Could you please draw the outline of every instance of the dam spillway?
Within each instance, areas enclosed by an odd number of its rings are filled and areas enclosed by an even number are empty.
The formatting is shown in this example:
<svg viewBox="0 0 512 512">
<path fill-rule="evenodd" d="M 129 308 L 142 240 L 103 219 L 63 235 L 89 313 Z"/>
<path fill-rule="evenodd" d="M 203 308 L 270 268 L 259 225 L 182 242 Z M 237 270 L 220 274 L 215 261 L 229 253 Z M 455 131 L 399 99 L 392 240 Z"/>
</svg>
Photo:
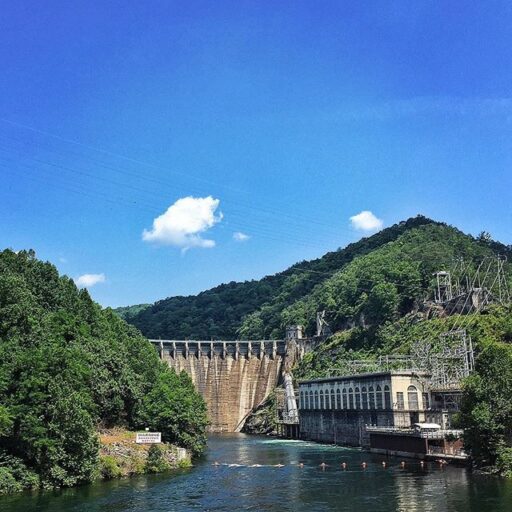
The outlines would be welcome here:
<svg viewBox="0 0 512 512">
<path fill-rule="evenodd" d="M 286 340 L 242 341 L 234 341 L 150 340 L 156 347 L 162 359 L 177 372 L 185 371 L 191 378 L 197 390 L 201 393 L 207 405 L 211 432 L 234 432 L 240 430 L 246 418 L 251 411 L 265 400 L 280 381 L 288 351 Z"/>
</svg>

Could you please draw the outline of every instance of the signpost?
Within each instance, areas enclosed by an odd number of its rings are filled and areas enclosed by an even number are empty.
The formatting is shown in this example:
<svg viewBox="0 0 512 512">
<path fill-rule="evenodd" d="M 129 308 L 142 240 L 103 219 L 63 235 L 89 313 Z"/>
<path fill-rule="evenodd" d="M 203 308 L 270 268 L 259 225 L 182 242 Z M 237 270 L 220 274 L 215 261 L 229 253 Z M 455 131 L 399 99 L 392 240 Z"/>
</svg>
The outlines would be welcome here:
<svg viewBox="0 0 512 512">
<path fill-rule="evenodd" d="M 140 432 L 136 434 L 136 443 L 139 444 L 156 444 L 161 443 L 161 433 L 159 432 Z"/>
</svg>

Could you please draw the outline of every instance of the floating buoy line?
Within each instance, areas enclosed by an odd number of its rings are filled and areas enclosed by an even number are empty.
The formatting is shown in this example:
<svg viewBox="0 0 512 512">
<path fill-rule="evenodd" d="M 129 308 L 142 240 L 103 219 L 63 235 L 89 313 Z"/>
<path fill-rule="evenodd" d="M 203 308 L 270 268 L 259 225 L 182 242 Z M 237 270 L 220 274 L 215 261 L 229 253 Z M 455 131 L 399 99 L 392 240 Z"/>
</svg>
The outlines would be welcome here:
<svg viewBox="0 0 512 512">
<path fill-rule="evenodd" d="M 227 463 L 221 463 L 215 460 L 211 465 L 215 467 L 219 467 L 221 466 L 233 468 L 282 468 L 288 466 L 293 467 L 297 467 L 301 469 L 305 468 L 306 464 L 302 462 L 286 464 L 249 464 Z M 324 471 L 331 466 L 323 461 L 319 464 L 311 467 L 316 467 Z M 425 468 L 425 460 L 420 460 L 418 464 L 410 463 L 409 462 L 408 467 L 412 467 L 416 465 L 423 469 Z M 440 459 L 435 461 L 439 466 L 442 469 L 448 462 Z M 359 465 L 361 469 L 365 470 L 370 466 L 366 461 L 362 461 Z M 390 466 L 387 461 L 381 461 L 380 466 L 384 469 L 388 469 Z M 341 462 L 340 466 L 342 470 L 347 470 L 349 466 L 347 462 Z M 397 466 L 401 469 L 406 469 L 406 461 L 401 461 Z"/>
</svg>

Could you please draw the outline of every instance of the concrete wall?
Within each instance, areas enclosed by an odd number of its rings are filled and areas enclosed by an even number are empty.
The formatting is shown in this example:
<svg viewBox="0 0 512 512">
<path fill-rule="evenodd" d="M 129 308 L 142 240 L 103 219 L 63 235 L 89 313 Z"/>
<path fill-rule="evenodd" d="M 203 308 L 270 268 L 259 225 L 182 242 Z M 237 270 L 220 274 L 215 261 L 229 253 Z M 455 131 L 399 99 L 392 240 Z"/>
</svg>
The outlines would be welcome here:
<svg viewBox="0 0 512 512">
<path fill-rule="evenodd" d="M 399 435 L 376 433 L 371 432 L 370 435 L 370 445 L 372 449 L 378 450 L 382 453 L 409 453 L 426 454 L 428 449 L 428 440 L 415 436 Z"/>
<path fill-rule="evenodd" d="M 344 410 L 300 410 L 300 435 L 302 439 L 353 446 L 362 446 L 367 445 L 369 441 L 365 436 L 365 425 L 393 425 L 393 411 L 388 411 L 382 410 L 378 411 Z"/>
<path fill-rule="evenodd" d="M 206 401 L 211 425 L 209 429 L 213 432 L 233 432 L 239 427 L 248 414 L 266 398 L 279 382 L 284 363 L 286 348 L 284 342 L 240 342 L 236 343 L 210 342 L 169 342 L 161 344 L 160 351 L 162 359 L 178 372 L 185 370 L 190 376 L 195 386 Z"/>
</svg>

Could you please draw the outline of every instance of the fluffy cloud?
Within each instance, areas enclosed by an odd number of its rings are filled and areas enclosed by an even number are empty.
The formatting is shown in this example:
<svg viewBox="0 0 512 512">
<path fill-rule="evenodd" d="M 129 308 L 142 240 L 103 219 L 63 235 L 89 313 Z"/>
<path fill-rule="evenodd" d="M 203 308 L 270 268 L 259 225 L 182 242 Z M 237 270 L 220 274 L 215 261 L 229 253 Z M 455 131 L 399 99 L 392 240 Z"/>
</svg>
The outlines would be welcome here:
<svg viewBox="0 0 512 512">
<path fill-rule="evenodd" d="M 194 247 L 210 248 L 215 246 L 215 241 L 210 239 L 204 239 L 200 235 L 222 220 L 222 213 L 215 214 L 220 202 L 212 197 L 196 198 L 190 196 L 179 199 L 167 209 L 165 213 L 155 218 L 151 229 L 143 231 L 142 237 L 144 241 L 179 247 L 185 250 Z"/>
<path fill-rule="evenodd" d="M 98 274 L 84 274 L 80 276 L 74 280 L 77 286 L 81 288 L 87 287 L 91 287 L 99 283 L 103 283 L 106 279 L 104 273 Z"/>
<path fill-rule="evenodd" d="M 376 230 L 381 229 L 383 225 L 383 221 L 375 216 L 371 211 L 363 211 L 358 214 L 350 217 L 351 224 L 354 229 L 364 231 L 372 231 Z"/>
<path fill-rule="evenodd" d="M 242 232 L 236 232 L 234 233 L 233 234 L 233 239 L 237 241 L 242 242 L 247 241 L 250 237 L 250 236 Z"/>
</svg>

